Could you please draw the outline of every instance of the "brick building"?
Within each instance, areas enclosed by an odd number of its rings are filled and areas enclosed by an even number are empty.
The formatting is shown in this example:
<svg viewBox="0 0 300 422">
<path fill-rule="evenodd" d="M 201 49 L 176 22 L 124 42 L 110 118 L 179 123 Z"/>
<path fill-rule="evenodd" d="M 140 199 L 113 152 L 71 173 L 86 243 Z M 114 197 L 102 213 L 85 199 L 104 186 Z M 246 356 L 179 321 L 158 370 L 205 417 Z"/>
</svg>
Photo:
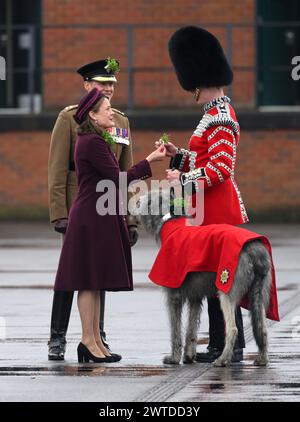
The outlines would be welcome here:
<svg viewBox="0 0 300 422">
<path fill-rule="evenodd" d="M 134 143 L 135 161 L 145 156 L 161 133 L 167 130 L 178 145 L 184 148 L 203 111 L 194 105 L 192 96 L 181 89 L 172 69 L 167 50 L 167 42 L 171 34 L 180 26 L 193 24 L 202 26 L 214 33 L 220 40 L 234 69 L 235 79 L 228 92 L 237 110 L 242 132 L 237 167 L 237 179 L 247 207 L 258 218 L 295 221 L 300 219 L 300 122 L 298 110 L 300 102 L 300 83 L 292 78 L 292 58 L 300 54 L 297 50 L 300 34 L 300 7 L 297 0 L 221 0 L 217 2 L 205 2 L 201 0 L 112 0 L 108 2 L 101 0 L 91 0 L 87 3 L 77 0 L 31 0 L 24 2 L 13 0 L 0 0 L 0 55 L 7 60 L 6 81 L 0 80 L 0 217 L 35 216 L 47 214 L 47 159 L 51 131 L 58 111 L 66 105 L 77 103 L 82 93 L 82 81 L 74 70 L 84 63 L 109 56 L 119 58 L 121 66 L 113 104 L 125 112 L 130 119 Z M 164 177 L 164 166 L 157 165 L 154 177 Z"/>
</svg>

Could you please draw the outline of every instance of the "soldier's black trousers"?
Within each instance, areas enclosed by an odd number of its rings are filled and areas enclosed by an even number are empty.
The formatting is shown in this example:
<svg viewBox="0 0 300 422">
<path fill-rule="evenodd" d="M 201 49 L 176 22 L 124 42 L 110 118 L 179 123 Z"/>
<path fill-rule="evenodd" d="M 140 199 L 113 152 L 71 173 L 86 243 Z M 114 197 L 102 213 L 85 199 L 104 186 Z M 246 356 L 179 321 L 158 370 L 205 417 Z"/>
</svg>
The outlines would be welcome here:
<svg viewBox="0 0 300 422">
<path fill-rule="evenodd" d="M 65 337 L 67 332 L 71 311 L 74 293 L 75 292 L 69 291 L 55 291 L 54 293 L 51 319 L 50 338 L 54 339 L 57 337 Z M 105 291 L 100 291 L 100 316 L 99 325 L 101 337 L 105 339 L 104 326 L 105 299 Z"/>
<path fill-rule="evenodd" d="M 208 301 L 209 329 L 209 348 L 216 348 L 219 350 L 223 350 L 224 346 L 225 336 L 225 327 L 223 315 L 220 305 L 220 302 L 218 298 L 210 298 Z M 235 344 L 234 349 L 240 349 L 245 347 L 245 343 L 243 325 L 243 321 L 241 312 L 240 307 L 236 307 L 235 317 L 236 323 L 238 330 L 238 335 Z"/>
</svg>

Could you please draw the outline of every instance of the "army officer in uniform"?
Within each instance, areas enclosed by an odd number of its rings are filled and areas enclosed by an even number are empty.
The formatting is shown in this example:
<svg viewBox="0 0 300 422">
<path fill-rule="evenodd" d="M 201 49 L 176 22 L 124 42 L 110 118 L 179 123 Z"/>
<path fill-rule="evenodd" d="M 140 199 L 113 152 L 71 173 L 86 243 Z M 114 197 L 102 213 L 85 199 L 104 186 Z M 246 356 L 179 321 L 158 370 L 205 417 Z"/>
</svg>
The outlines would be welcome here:
<svg viewBox="0 0 300 422">
<path fill-rule="evenodd" d="M 54 229 L 58 232 L 64 234 L 67 228 L 69 211 L 77 192 L 77 181 L 74 163 L 74 150 L 77 133 L 77 125 L 73 117 L 77 110 L 78 105 L 71 105 L 62 110 L 59 114 L 52 133 L 49 155 L 48 172 L 49 204 L 50 220 L 54 225 Z M 53 299 L 48 357 L 51 360 L 64 360 L 66 345 L 66 336 L 71 310 L 73 298 L 73 292 L 55 291 Z M 89 92 L 94 88 L 100 89 L 111 102 L 117 80 L 116 76 L 119 70 L 119 63 L 114 59 L 109 58 L 90 63 L 80 67 L 77 71 L 83 78 L 84 89 Z M 119 110 L 113 108 L 115 128 L 110 129 L 118 142 L 111 147 L 118 161 L 121 171 L 126 171 L 133 165 L 132 144 L 128 118 Z M 137 221 L 135 216 L 126 216 L 131 247 L 135 244 L 138 238 L 137 227 Z M 104 319 L 105 299 L 104 290 L 100 295 L 101 304 L 100 327 L 101 335 L 105 345 Z"/>
</svg>

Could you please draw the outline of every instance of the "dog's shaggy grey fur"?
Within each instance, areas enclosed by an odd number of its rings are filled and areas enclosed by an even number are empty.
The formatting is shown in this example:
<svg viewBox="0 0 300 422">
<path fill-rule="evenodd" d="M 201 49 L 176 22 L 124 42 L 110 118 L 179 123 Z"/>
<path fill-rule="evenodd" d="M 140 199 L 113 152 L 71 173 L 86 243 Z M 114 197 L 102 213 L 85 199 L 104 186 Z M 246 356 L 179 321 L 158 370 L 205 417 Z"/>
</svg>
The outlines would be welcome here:
<svg viewBox="0 0 300 422">
<path fill-rule="evenodd" d="M 267 346 L 267 332 L 265 312 L 269 303 L 270 290 L 272 277 L 272 263 L 268 252 L 260 241 L 248 242 L 242 249 L 232 287 L 228 295 L 216 290 L 215 283 L 216 273 L 198 272 L 189 273 L 180 288 L 165 288 L 171 331 L 171 354 L 165 357 L 163 362 L 167 364 L 179 364 L 182 357 L 182 334 L 181 329 L 183 304 L 188 303 L 188 319 L 183 358 L 183 363 L 193 363 L 196 353 L 197 335 L 203 299 L 218 293 L 226 327 L 225 345 L 222 355 L 214 362 L 214 366 L 226 366 L 230 364 L 237 333 L 237 328 L 235 322 L 235 309 L 244 295 L 248 294 L 250 305 L 251 319 L 254 337 L 258 346 L 259 352 L 254 364 L 262 366 L 266 365 L 268 361 Z M 159 242 L 160 236 L 160 231 L 164 222 L 162 218 L 165 213 L 166 204 L 170 203 L 170 191 L 158 191 L 151 190 L 141 201 L 140 211 L 142 223 L 146 230 Z M 165 209 L 158 215 L 154 215 L 148 212 L 152 209 Z M 170 272 L 172 269 L 172 257 L 170 257 Z"/>
</svg>

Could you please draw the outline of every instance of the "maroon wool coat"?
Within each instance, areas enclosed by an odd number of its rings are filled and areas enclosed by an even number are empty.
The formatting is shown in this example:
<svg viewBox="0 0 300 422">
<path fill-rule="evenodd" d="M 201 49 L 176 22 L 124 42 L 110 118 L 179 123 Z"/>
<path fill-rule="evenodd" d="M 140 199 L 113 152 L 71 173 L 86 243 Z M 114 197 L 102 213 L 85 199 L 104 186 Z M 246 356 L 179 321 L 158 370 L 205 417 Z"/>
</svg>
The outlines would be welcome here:
<svg viewBox="0 0 300 422">
<path fill-rule="evenodd" d="M 55 282 L 54 290 L 66 291 L 85 290 L 101 290 L 116 291 L 133 289 L 132 278 L 132 267 L 131 252 L 127 228 L 124 216 L 119 214 L 113 215 L 98 215 L 96 208 L 97 200 L 106 193 L 96 192 L 96 186 L 99 181 L 108 179 L 114 182 L 116 189 L 117 204 L 120 193 L 118 187 L 120 169 L 116 158 L 105 141 L 98 134 L 85 134 L 78 136 L 75 148 L 75 164 L 78 181 L 78 193 L 70 211 L 67 231 L 65 235 Z M 152 175 L 150 166 L 147 160 L 142 160 L 127 171 L 127 184 L 136 179 L 144 179 Z"/>
</svg>

